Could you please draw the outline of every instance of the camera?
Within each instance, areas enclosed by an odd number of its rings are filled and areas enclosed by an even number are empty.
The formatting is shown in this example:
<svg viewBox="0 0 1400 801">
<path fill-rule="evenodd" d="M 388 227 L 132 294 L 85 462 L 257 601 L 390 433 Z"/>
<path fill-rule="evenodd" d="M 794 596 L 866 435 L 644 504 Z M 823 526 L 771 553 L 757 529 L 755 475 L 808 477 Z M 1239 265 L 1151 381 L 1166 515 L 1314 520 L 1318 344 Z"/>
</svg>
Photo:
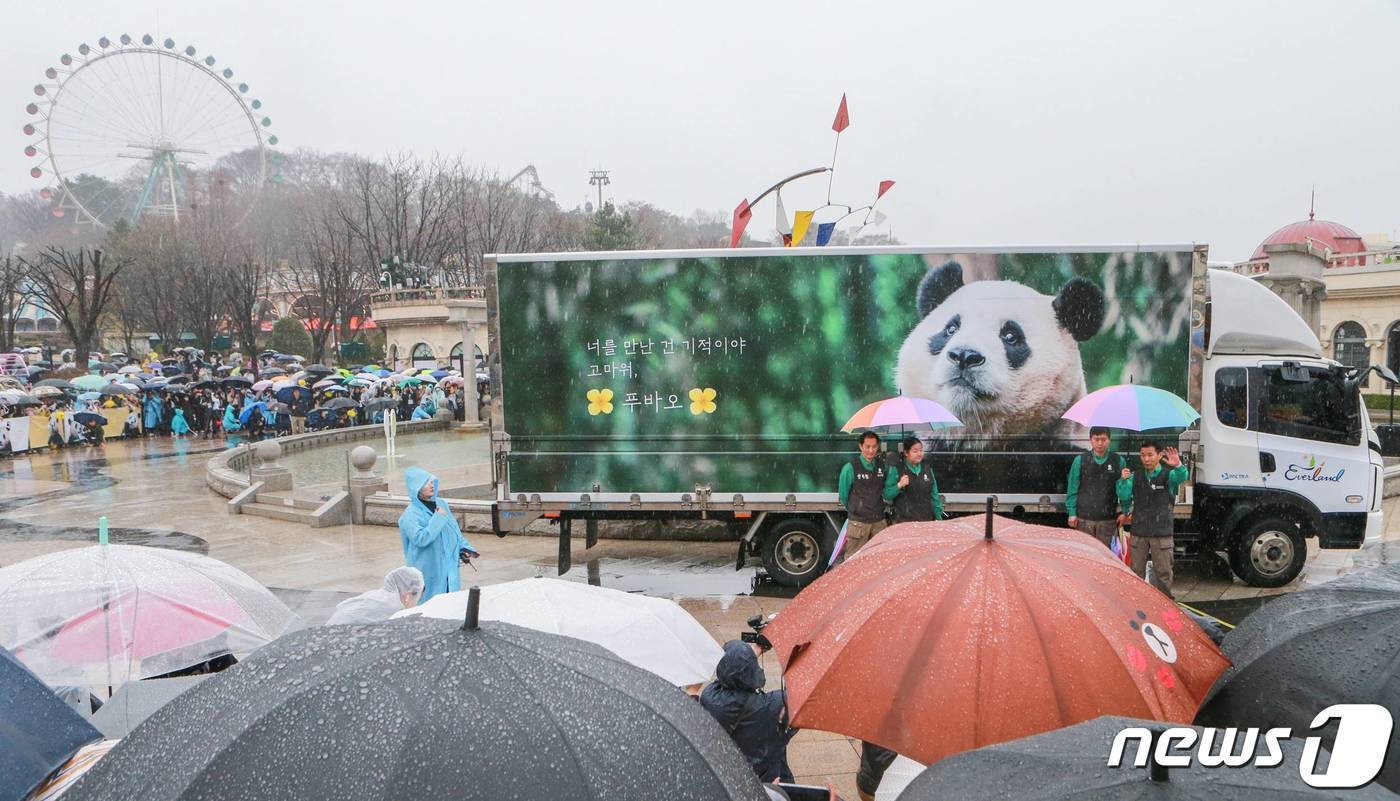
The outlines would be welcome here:
<svg viewBox="0 0 1400 801">
<path fill-rule="evenodd" d="M 741 632 L 740 640 L 746 643 L 756 644 L 764 651 L 771 650 L 772 644 L 762 632 L 766 625 L 771 621 L 771 617 L 766 617 L 761 614 L 751 616 L 746 622 L 752 631 Z"/>
</svg>

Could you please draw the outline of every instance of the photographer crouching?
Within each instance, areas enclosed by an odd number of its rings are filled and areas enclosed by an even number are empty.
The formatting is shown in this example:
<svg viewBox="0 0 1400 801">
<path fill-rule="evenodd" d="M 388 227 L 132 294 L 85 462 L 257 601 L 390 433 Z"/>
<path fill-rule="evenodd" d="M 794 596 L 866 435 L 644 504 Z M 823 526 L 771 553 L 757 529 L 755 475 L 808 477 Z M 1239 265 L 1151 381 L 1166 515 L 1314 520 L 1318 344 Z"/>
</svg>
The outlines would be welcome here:
<svg viewBox="0 0 1400 801">
<path fill-rule="evenodd" d="M 699 702 L 719 723 L 732 738 L 762 782 L 769 783 L 778 780 L 791 783 L 793 779 L 786 757 L 786 746 L 797 731 L 788 727 L 784 690 L 762 692 L 766 679 L 757 657 L 772 647 L 761 631 L 766 622 L 760 615 L 748 621 L 754 632 L 744 632 L 741 640 L 731 640 L 723 645 L 723 655 L 716 669 L 717 680 L 704 688 Z"/>
</svg>

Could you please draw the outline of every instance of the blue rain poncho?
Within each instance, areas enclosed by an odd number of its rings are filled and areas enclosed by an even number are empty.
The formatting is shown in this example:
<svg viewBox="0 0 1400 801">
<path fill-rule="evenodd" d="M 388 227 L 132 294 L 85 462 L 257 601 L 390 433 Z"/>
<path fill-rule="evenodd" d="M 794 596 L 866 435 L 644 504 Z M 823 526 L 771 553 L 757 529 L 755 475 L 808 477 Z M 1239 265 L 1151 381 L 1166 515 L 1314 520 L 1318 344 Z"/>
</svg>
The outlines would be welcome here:
<svg viewBox="0 0 1400 801">
<path fill-rule="evenodd" d="M 432 419 L 434 413 L 430 407 L 429 402 L 425 399 L 415 408 L 411 416 L 411 420 L 415 421 Z"/>
<path fill-rule="evenodd" d="M 227 433 L 241 430 L 241 426 L 236 409 L 233 405 L 228 405 L 224 411 L 222 421 L 222 429 Z"/>
<path fill-rule="evenodd" d="M 411 467 L 406 470 L 405 479 L 410 502 L 398 520 L 406 565 L 418 568 L 424 576 L 424 589 L 420 603 L 425 602 L 435 595 L 460 590 L 459 553 L 464 548 L 474 550 L 469 541 L 465 539 L 445 500 L 438 495 L 438 480 L 423 468 Z M 419 498 L 419 492 L 431 480 L 433 509 Z"/>
</svg>

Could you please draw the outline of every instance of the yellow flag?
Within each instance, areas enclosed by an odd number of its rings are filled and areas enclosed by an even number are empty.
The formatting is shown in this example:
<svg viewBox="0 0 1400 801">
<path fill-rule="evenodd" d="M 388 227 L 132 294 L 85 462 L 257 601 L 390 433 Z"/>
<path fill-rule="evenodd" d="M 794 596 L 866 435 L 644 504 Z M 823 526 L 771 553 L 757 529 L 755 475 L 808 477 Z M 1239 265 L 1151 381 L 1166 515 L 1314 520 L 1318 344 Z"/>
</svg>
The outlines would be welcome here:
<svg viewBox="0 0 1400 801">
<path fill-rule="evenodd" d="M 791 246 L 796 247 L 800 245 L 804 238 L 810 226 L 815 211 L 798 211 L 795 215 Z"/>
</svg>

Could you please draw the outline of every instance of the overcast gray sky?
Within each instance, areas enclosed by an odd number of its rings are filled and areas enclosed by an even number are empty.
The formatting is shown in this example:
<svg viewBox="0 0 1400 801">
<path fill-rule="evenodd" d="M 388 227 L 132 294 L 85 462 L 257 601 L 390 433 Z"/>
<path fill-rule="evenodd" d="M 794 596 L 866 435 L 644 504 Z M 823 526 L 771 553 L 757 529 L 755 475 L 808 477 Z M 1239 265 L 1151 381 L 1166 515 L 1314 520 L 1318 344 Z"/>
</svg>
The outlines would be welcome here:
<svg viewBox="0 0 1400 801">
<path fill-rule="evenodd" d="M 1394 156 L 1400 124 L 1400 3 L 1395 0 L 1173 0 L 1169 2 L 970 2 L 830 3 L 534 2 L 314 1 L 70 0 L 59 4 L 7 3 L 0 59 L 0 98 L 10 98 L 0 153 L 0 192 L 33 187 L 21 132 L 34 85 L 62 54 L 105 35 L 157 33 L 216 56 L 263 101 L 282 145 L 375 154 L 401 150 L 450 153 L 508 173 L 532 162 L 562 203 L 572 207 L 590 196 L 589 169 L 610 168 L 616 201 L 645 200 L 681 214 L 700 209 L 729 210 L 785 174 L 829 162 L 833 138 L 830 126 L 841 92 L 849 95 L 851 126 L 842 137 L 833 200 L 866 202 L 881 178 L 899 182 L 883 203 L 896 235 L 910 244 L 1209 242 L 1213 260 L 1242 259 L 1273 229 L 1304 216 L 1314 182 L 1319 215 L 1368 233 L 1400 230 L 1400 160 Z M 785 196 L 789 212 L 821 202 L 826 180 L 811 179 Z M 767 236 L 774 217 L 770 200 L 757 209 L 751 231 Z"/>
</svg>

